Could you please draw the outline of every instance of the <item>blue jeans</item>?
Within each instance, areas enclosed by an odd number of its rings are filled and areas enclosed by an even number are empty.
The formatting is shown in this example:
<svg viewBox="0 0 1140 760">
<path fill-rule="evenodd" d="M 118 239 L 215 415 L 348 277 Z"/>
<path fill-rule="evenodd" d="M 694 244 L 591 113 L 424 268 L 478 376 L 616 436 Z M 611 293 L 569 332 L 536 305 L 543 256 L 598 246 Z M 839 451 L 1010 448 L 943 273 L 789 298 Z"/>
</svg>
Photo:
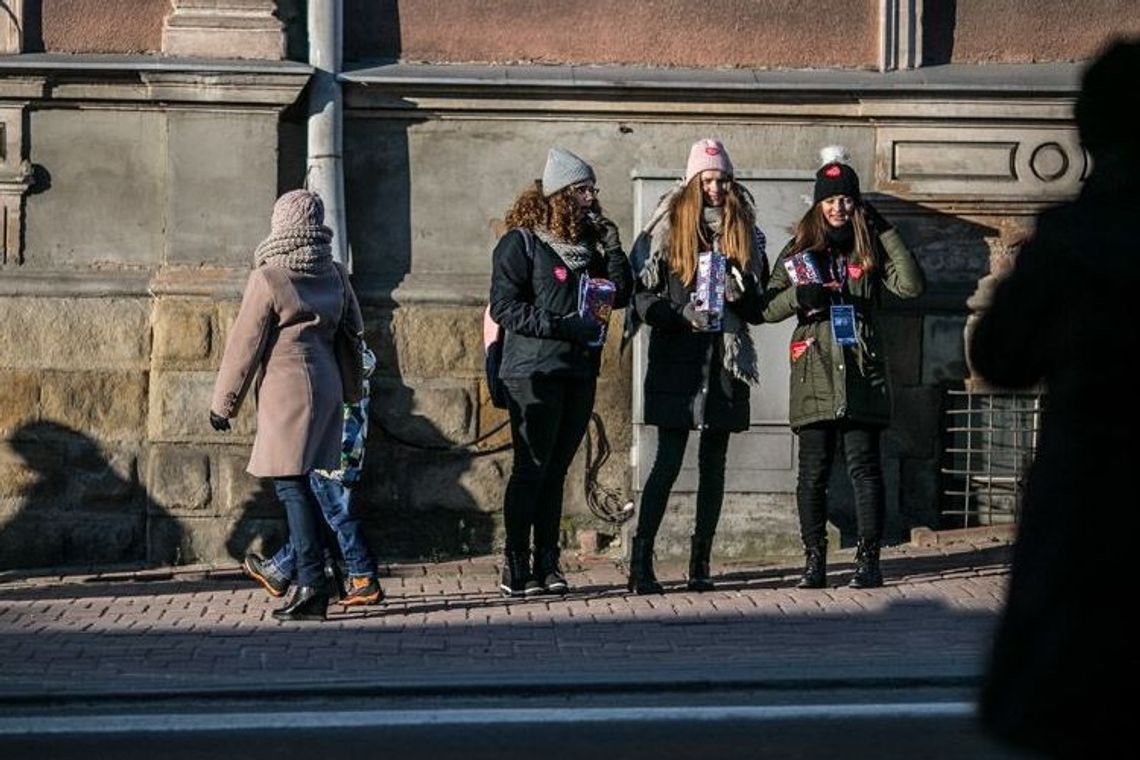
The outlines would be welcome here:
<svg viewBox="0 0 1140 760">
<path fill-rule="evenodd" d="M 309 476 L 310 485 L 326 522 L 334 532 L 350 577 L 375 577 L 376 562 L 364 538 L 361 521 L 351 506 L 352 489 L 337 480 L 323 477 L 314 473 Z M 291 534 L 290 539 L 271 559 L 271 563 L 283 578 L 291 578 L 296 565 L 296 556 Z"/>
<path fill-rule="evenodd" d="M 285 510 L 289 531 L 289 545 L 292 550 L 298 585 L 325 588 L 324 563 L 324 545 L 320 514 L 321 510 L 307 476 L 274 477 L 274 489 Z"/>
</svg>

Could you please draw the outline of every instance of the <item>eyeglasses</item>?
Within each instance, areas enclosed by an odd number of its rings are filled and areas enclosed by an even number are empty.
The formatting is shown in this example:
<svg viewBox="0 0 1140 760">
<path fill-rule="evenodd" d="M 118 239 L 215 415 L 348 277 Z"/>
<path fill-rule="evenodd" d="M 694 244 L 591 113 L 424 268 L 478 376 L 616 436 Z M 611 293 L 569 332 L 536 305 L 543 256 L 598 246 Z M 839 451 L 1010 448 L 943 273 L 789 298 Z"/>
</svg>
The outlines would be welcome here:
<svg viewBox="0 0 1140 760">
<path fill-rule="evenodd" d="M 588 194 L 596 197 L 600 194 L 600 190 L 597 186 L 589 185 L 577 185 L 570 188 L 579 195 L 584 195 Z"/>
</svg>

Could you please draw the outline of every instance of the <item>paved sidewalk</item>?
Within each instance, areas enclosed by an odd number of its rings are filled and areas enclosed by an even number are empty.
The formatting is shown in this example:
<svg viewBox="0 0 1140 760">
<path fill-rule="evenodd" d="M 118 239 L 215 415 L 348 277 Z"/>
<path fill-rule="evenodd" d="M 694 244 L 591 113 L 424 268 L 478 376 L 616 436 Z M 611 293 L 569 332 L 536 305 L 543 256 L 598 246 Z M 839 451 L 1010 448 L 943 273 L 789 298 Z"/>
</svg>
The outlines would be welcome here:
<svg viewBox="0 0 1140 760">
<path fill-rule="evenodd" d="M 853 685 L 972 685 L 979 677 L 1007 580 L 1009 544 L 994 542 L 922 549 L 905 544 L 883 552 L 888 585 L 877 590 L 853 590 L 840 585 L 818 592 L 793 589 L 800 567 L 713 564 L 718 590 L 703 595 L 684 591 L 681 565 L 665 564 L 657 570 L 669 593 L 637 597 L 624 591 L 625 571 L 614 559 L 563 557 L 572 592 L 566 596 L 506 601 L 497 591 L 497 558 L 391 566 L 382 584 L 389 598 L 382 606 L 347 609 L 335 605 L 325 623 L 278 623 L 269 614 L 279 604 L 233 567 L 32 577 L 0 576 L 0 704 L 66 698 L 212 694 L 255 695 L 268 693 L 393 694 L 738 686 L 775 689 Z M 851 571 L 850 551 L 829 568 L 831 584 L 844 584 Z"/>
</svg>

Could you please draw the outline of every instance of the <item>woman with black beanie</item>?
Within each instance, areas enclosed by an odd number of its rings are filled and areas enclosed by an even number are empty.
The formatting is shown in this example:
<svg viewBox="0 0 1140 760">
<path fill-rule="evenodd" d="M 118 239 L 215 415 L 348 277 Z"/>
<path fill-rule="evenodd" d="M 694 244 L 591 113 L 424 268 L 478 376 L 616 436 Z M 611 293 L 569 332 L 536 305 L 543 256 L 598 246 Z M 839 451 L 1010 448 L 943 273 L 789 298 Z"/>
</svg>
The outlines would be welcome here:
<svg viewBox="0 0 1140 760">
<path fill-rule="evenodd" d="M 874 320 L 884 289 L 903 299 L 920 296 L 925 286 L 922 270 L 896 230 L 861 195 L 858 178 L 843 147 L 831 146 L 820 152 L 823 164 L 816 174 L 813 204 L 796 226 L 794 238 L 787 243 L 774 266 L 765 318 L 777 322 L 795 315 L 798 321 L 790 342 L 790 425 L 800 441 L 796 498 L 806 562 L 799 588 L 823 588 L 826 583 L 827 484 L 835 453 L 841 445 L 854 494 L 858 536 L 855 572 L 848 585 L 855 588 L 879 587 L 883 582 L 879 561 L 885 509 L 879 438 L 890 419 L 890 401 L 885 360 Z"/>
</svg>

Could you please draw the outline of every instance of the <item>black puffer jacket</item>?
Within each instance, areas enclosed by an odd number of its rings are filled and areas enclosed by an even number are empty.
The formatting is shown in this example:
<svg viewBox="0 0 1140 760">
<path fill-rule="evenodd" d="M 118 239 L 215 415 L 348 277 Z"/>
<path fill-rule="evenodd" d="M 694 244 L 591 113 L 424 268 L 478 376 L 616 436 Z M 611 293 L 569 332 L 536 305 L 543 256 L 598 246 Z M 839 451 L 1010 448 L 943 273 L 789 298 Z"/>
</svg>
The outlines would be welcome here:
<svg viewBox="0 0 1140 760">
<path fill-rule="evenodd" d="M 639 281 L 635 283 L 634 304 L 638 317 L 652 328 L 649 338 L 648 358 L 644 389 L 644 417 L 646 423 L 657 426 L 698 430 L 711 428 L 739 432 L 749 428 L 750 412 L 749 384 L 737 378 L 724 367 L 725 340 L 722 333 L 695 331 L 682 313 L 694 289 L 684 284 L 670 271 L 665 261 L 658 261 L 657 289 L 649 289 Z M 761 249 L 753 264 L 753 271 L 745 280 L 744 297 L 728 306 L 741 320 L 754 325 L 763 321 L 763 292 L 768 280 L 768 265 Z M 644 237 L 637 244 L 647 244 Z"/>
<path fill-rule="evenodd" d="M 602 253 L 599 247 L 586 270 L 572 272 L 552 248 L 531 233 L 532 256 L 528 255 L 525 233 L 512 229 L 500 239 L 494 251 L 490 303 L 491 317 L 504 328 L 503 357 L 498 376 L 506 378 L 547 377 L 596 377 L 600 364 L 601 347 L 593 348 L 559 337 L 558 318 L 577 312 L 579 283 L 583 276 L 611 279 L 616 287 L 615 308 L 624 308 L 628 303 L 632 287 L 632 274 L 625 253 L 618 247 Z"/>
</svg>

